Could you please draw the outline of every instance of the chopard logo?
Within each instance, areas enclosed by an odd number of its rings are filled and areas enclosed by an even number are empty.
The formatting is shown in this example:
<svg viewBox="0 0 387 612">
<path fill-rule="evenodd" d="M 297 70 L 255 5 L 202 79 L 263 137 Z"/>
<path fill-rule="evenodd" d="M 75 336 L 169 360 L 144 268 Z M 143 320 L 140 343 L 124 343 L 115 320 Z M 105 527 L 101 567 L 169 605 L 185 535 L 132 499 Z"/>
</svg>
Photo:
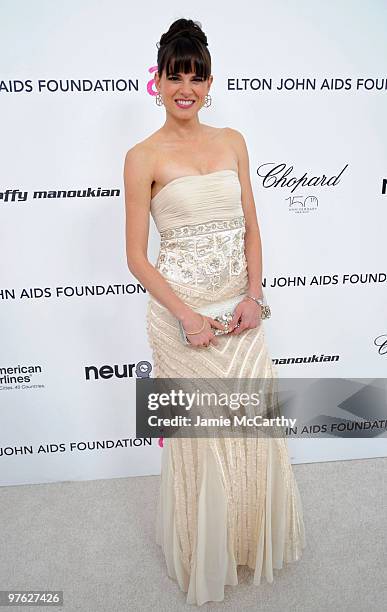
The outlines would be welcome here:
<svg viewBox="0 0 387 612">
<path fill-rule="evenodd" d="M 378 348 L 378 352 L 381 356 L 387 354 L 387 334 L 385 334 L 379 336 L 375 338 L 374 343 Z"/>
<path fill-rule="evenodd" d="M 262 186 L 267 189 L 274 187 L 290 188 L 290 195 L 286 198 L 289 212 L 300 213 L 308 213 L 317 210 L 319 205 L 318 197 L 313 193 L 311 188 L 318 187 L 334 187 L 339 183 L 344 172 L 347 168 L 348 164 L 345 165 L 337 175 L 328 176 L 324 174 L 320 176 L 309 176 L 306 172 L 300 177 L 292 176 L 293 166 L 288 166 L 284 163 L 279 164 L 269 163 L 265 163 L 258 166 L 257 173 L 262 179 Z M 294 194 L 295 191 L 302 189 L 302 193 Z"/>
<path fill-rule="evenodd" d="M 292 193 L 301 186 L 303 187 L 310 186 L 328 186 L 330 187 L 335 186 L 340 182 L 340 178 L 348 166 L 348 163 L 344 166 L 337 176 L 335 175 L 328 177 L 324 174 L 321 176 L 314 176 L 308 177 L 307 173 L 305 173 L 299 178 L 293 176 L 289 176 L 293 170 L 293 166 L 287 167 L 285 163 L 278 164 L 266 163 L 260 165 L 257 170 L 258 176 L 263 177 L 262 186 L 266 188 L 275 187 L 292 187 L 291 191 Z"/>
</svg>

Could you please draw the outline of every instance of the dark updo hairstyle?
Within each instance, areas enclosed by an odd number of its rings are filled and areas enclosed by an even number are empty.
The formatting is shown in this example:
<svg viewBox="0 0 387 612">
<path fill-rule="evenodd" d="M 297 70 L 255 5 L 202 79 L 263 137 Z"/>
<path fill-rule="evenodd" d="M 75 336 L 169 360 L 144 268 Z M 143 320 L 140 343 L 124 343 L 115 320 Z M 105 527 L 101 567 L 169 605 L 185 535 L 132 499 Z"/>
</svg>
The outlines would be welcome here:
<svg viewBox="0 0 387 612">
<path fill-rule="evenodd" d="M 173 22 L 166 33 L 163 33 L 157 46 L 158 48 L 157 61 L 160 78 L 164 69 L 167 76 L 181 72 L 187 74 L 193 72 L 199 77 L 207 80 L 211 73 L 211 57 L 207 47 L 207 37 L 201 28 L 201 24 L 190 19 L 181 18 Z"/>
</svg>

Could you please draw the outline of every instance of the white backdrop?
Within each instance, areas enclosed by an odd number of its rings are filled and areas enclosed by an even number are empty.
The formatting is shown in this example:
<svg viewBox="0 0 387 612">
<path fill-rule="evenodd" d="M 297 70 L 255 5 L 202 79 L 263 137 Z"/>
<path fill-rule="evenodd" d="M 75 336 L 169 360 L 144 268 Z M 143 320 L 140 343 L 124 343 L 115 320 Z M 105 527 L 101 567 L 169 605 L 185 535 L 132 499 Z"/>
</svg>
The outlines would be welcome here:
<svg viewBox="0 0 387 612">
<path fill-rule="evenodd" d="M 0 0 L 0 119 L 1 123 L 0 178 L 0 334 L 0 485 L 160 473 L 160 448 L 157 442 L 135 439 L 135 382 L 140 362 L 153 363 L 145 332 L 145 311 L 148 295 L 126 266 L 124 223 L 123 163 L 126 151 L 164 123 L 164 109 L 155 105 L 153 75 L 156 68 L 157 42 L 175 18 L 184 17 L 199 20 L 208 37 L 213 61 L 212 107 L 201 109 L 200 121 L 219 127 L 228 125 L 243 132 L 249 149 L 251 176 L 263 243 L 265 293 L 274 315 L 265 324 L 268 345 L 281 377 L 384 377 L 387 371 L 386 270 L 385 230 L 386 226 L 387 130 L 385 118 L 387 79 L 385 68 L 387 8 L 381 0 L 361 5 L 349 1 L 327 2 L 227 2 L 198 0 L 189 12 L 181 12 L 181 3 L 147 2 L 136 7 L 124 0 L 70 0 L 65 2 Z M 290 440 L 293 463 L 387 455 L 386 437 L 365 440 Z M 328 185 L 275 186 L 261 175 L 282 163 L 287 178 L 339 177 Z M 316 363 L 277 364 L 281 360 L 315 355 L 337 355 L 339 360 Z M 159 239 L 152 220 L 149 259 L 155 264 Z M 88 379 L 86 372 L 92 365 L 96 370 Z"/>
</svg>

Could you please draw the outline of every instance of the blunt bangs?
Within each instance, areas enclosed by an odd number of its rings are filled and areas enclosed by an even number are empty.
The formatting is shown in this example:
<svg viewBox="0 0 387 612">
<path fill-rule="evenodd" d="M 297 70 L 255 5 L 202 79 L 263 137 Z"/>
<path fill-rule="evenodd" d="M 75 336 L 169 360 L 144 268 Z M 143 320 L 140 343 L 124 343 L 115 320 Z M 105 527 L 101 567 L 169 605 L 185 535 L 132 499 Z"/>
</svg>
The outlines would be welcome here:
<svg viewBox="0 0 387 612">
<path fill-rule="evenodd" d="M 199 48 L 191 39 L 181 39 L 175 41 L 169 45 L 169 50 L 165 49 L 166 53 L 160 58 L 159 69 L 160 77 L 164 69 L 167 77 L 174 74 L 183 73 L 185 74 L 194 73 L 199 77 L 207 80 L 211 73 L 211 60 L 209 54 Z"/>
</svg>

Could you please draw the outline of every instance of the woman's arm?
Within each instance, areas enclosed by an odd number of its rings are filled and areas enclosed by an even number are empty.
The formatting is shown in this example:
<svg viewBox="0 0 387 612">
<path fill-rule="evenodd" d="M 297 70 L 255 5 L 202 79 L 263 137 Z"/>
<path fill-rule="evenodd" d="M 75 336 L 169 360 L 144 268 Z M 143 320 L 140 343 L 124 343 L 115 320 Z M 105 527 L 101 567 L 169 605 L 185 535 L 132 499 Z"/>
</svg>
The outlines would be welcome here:
<svg viewBox="0 0 387 612">
<path fill-rule="evenodd" d="M 238 157 L 239 177 L 242 192 L 241 196 L 246 225 L 245 242 L 245 252 L 247 263 L 249 284 L 248 289 L 249 294 L 255 297 L 262 297 L 262 247 L 259 227 L 257 219 L 255 203 L 250 179 L 249 158 L 245 141 L 243 136 L 239 131 L 229 128 L 228 129 L 234 149 Z"/>
<path fill-rule="evenodd" d="M 126 214 L 126 247 L 127 263 L 130 271 L 148 291 L 178 319 L 184 323 L 187 318 L 192 317 L 192 309 L 179 298 L 162 275 L 148 260 L 147 253 L 149 233 L 149 225 L 152 176 L 152 165 L 150 161 L 150 153 L 144 146 L 136 145 L 126 153 L 124 167 L 125 208 Z"/>
</svg>

